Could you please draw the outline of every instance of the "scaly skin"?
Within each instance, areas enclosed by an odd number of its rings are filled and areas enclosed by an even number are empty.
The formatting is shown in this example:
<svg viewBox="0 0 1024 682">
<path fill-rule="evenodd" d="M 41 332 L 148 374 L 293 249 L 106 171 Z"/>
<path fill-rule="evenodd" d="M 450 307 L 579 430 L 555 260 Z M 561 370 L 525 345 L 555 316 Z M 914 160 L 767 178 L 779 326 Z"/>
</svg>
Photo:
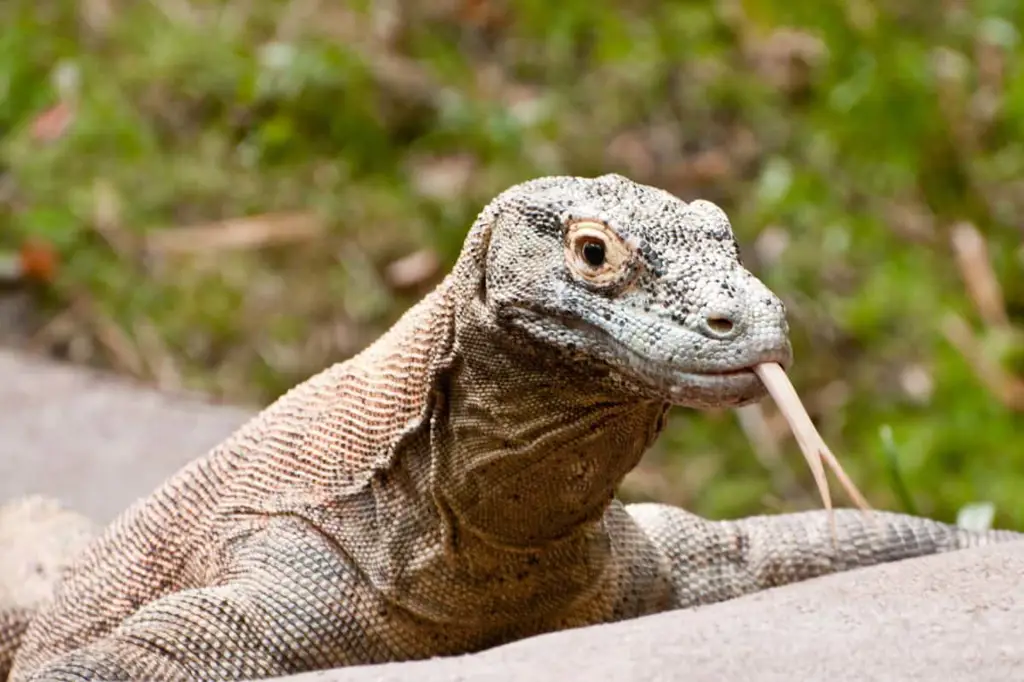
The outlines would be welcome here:
<svg viewBox="0 0 1024 682">
<path fill-rule="evenodd" d="M 791 362 L 784 308 L 779 299 L 741 265 L 727 217 L 710 202 L 686 202 L 615 175 L 596 178 L 542 178 L 508 189 L 482 211 L 447 279 L 367 350 L 296 387 L 226 441 L 128 510 L 72 562 L 50 602 L 36 613 L 16 655 L 11 680 L 254 679 L 317 669 L 469 652 L 539 633 L 706 603 L 834 571 L 1017 537 L 1005 532 L 971 533 L 927 520 L 892 514 L 841 511 L 837 516 L 838 542 L 834 543 L 823 512 L 713 522 L 663 505 L 620 505 L 613 492 L 663 428 L 669 406 L 732 407 L 763 398 L 764 388 L 749 368 L 760 362 Z"/>
</svg>

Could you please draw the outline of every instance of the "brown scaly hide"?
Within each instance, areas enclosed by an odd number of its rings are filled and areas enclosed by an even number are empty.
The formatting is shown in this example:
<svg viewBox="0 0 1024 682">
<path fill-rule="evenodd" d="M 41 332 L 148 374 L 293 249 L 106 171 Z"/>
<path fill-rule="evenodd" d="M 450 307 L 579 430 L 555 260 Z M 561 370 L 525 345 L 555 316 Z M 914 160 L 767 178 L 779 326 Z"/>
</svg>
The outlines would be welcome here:
<svg viewBox="0 0 1024 682">
<path fill-rule="evenodd" d="M 595 179 L 547 178 L 520 185 L 498 197 L 480 214 L 451 276 L 367 350 L 296 387 L 206 456 L 192 463 L 124 514 L 80 554 L 29 627 L 15 659 L 11 680 L 253 679 L 323 668 L 464 653 L 547 631 L 627 618 L 671 608 L 706 603 L 836 570 L 1004 539 L 1010 534 L 972 534 L 937 523 L 895 515 L 837 514 L 838 542 L 833 546 L 824 517 L 815 513 L 715 523 L 660 504 L 624 506 L 612 500 L 615 488 L 659 433 L 669 401 L 696 407 L 739 405 L 762 394 L 755 378 L 717 375 L 788 353 L 783 304 L 741 265 L 724 212 L 705 202 L 687 203 L 616 176 Z M 562 230 L 573 216 L 615 224 L 637 268 L 598 283 L 575 283 L 563 259 Z M 708 328 L 707 321 L 725 317 L 737 323 L 728 330 Z"/>
<path fill-rule="evenodd" d="M 235 545 L 267 528 L 265 513 L 302 515 L 302 510 L 338 499 L 365 485 L 375 472 L 385 469 L 393 444 L 410 423 L 422 417 L 436 355 L 444 353 L 450 329 L 448 284 L 409 313 L 393 330 L 355 360 L 333 367 L 287 394 L 206 457 L 191 464 L 154 493 L 121 516 L 72 568 L 54 603 L 41 613 L 21 645 L 13 680 L 56 655 L 75 649 L 107 634 L 142 605 L 173 592 L 223 581 L 233 569 Z"/>
<path fill-rule="evenodd" d="M 78 668 L 113 676 L 186 677 L 197 670 L 220 678 L 259 677 L 291 671 L 466 651 L 557 626 L 583 623 L 637 613 L 666 603 L 668 588 L 652 546 L 622 517 L 621 547 L 611 542 L 603 526 L 578 532 L 580 523 L 597 524 L 620 478 L 631 468 L 662 425 L 665 401 L 622 402 L 625 393 L 597 380 L 581 393 L 577 379 L 589 379 L 585 372 L 567 372 L 565 388 L 547 392 L 552 405 L 536 404 L 530 416 L 504 405 L 510 435 L 535 440 L 549 429 L 559 436 L 542 450 L 553 455 L 550 489 L 560 487 L 557 466 L 578 467 L 586 450 L 622 449 L 618 465 L 589 465 L 578 491 L 561 503 L 571 516 L 559 520 L 528 503 L 558 505 L 524 490 L 522 521 L 562 530 L 569 537 L 553 550 L 527 551 L 494 546 L 487 529 L 459 516 L 487 506 L 479 501 L 501 491 L 500 481 L 460 476 L 474 450 L 451 447 L 455 441 L 494 446 L 480 435 L 501 407 L 496 396 L 514 367 L 488 367 L 493 330 L 474 329 L 473 302 L 485 282 L 486 259 L 494 218 L 512 206 L 530 206 L 529 187 L 519 187 L 486 207 L 471 231 L 458 264 L 446 280 L 366 351 L 293 389 L 207 456 L 192 463 L 117 519 L 71 568 L 52 602 L 37 615 L 17 655 L 12 680 L 25 679 L 64 655 L 61 675 Z M 577 615 L 568 608 L 603 585 L 636 579 L 649 588 L 634 606 L 624 609 L 611 589 Z M 649 557 L 641 566 L 608 565 L 611 554 L 638 550 Z M 229 644 L 240 653 L 225 657 L 222 628 L 229 624 L 239 631 Z M 528 238 L 532 225 L 510 224 L 505 239 Z M 291 623 L 270 606 L 276 600 L 301 614 Z M 547 179 L 533 185 L 556 189 L 579 181 Z M 459 337 L 468 348 L 453 352 L 459 324 L 473 331 Z M 451 419 L 452 405 L 483 416 Z M 609 390 L 620 400 L 605 409 L 600 400 Z M 184 660 L 166 653 L 184 641 Z M 474 482 L 479 499 L 465 499 Z M 338 623 L 333 632 L 323 630 L 327 621 Z M 537 375 L 521 371 L 527 385 Z M 564 363 L 545 359 L 552 370 Z M 494 473 L 512 480 L 515 472 Z"/>
<path fill-rule="evenodd" d="M 151 495 L 126 511 L 80 559 L 61 586 L 55 602 L 43 611 L 21 645 L 13 681 L 53 657 L 103 637 L 142 605 L 169 593 L 222 581 L 234 562 L 233 547 L 267 526 L 260 515 L 268 512 L 287 515 L 346 496 L 362 487 L 376 472 L 385 470 L 400 434 L 425 415 L 432 373 L 450 346 L 455 298 L 459 290 L 474 286 L 473 261 L 485 246 L 486 231 L 478 227 L 466 246 L 468 261 L 365 352 L 320 374 L 285 395 L 205 457 L 189 465 Z M 16 640 L 19 627 L 1 633 L 6 641 Z"/>
<path fill-rule="evenodd" d="M 422 459 L 406 463 L 406 473 L 422 479 L 430 464 L 424 445 L 435 379 L 452 346 L 455 312 L 480 284 L 493 212 L 484 211 L 469 236 L 456 269 L 445 281 L 366 351 L 296 387 L 205 457 L 189 465 L 151 495 L 125 512 L 80 558 L 61 585 L 55 601 L 39 614 L 19 650 L 12 680 L 17 680 L 57 656 L 99 641 L 90 654 L 94 660 L 109 656 L 111 671 L 129 667 L 136 675 L 183 676 L 189 665 L 166 662 L 154 668 L 144 661 L 132 668 L 132 647 L 103 648 L 113 630 L 142 607 L 172 593 L 187 595 L 165 604 L 186 614 L 177 635 L 203 638 L 201 622 L 207 609 L 224 610 L 232 597 L 204 595 L 191 602 L 185 589 L 228 583 L 245 572 L 247 563 L 260 560 L 255 546 L 301 563 L 302 535 L 310 533 L 344 558 L 351 551 L 378 555 L 356 567 L 338 557 L 333 565 L 312 565 L 310 591 L 329 580 L 331 570 L 346 574 L 333 580 L 345 594 L 336 609 L 388 609 L 371 587 L 390 589 L 408 560 L 401 554 L 430 554 L 434 538 L 423 536 L 421 549 L 407 546 L 417 539 L 391 536 L 424 522 L 420 500 L 405 500 L 416 493 L 389 479 L 403 471 L 390 460 L 400 451 Z M 401 649 L 404 656 L 430 655 L 429 643 L 407 646 L 394 635 L 377 637 L 358 627 L 335 633 L 346 645 L 310 647 L 289 637 L 308 638 L 320 622 L 312 617 L 300 633 L 282 633 L 281 652 L 272 660 L 227 660 L 210 666 L 222 677 L 254 676 L 361 661 L 389 660 Z M 242 604 L 236 613 L 239 623 L 275 617 Z M 338 619 L 372 620 L 369 613 L 335 613 Z M 260 647 L 263 629 L 253 627 L 251 646 Z M 301 594 L 285 594 L 292 607 L 302 609 Z M 155 623 L 168 614 L 156 607 L 148 615 Z M 307 548 L 311 559 L 326 548 L 318 546 Z M 243 650 L 248 644 L 243 631 L 236 642 Z M 367 546 L 377 532 L 377 547 Z M 354 648 L 355 654 L 330 653 Z M 396 518 L 371 521 L 380 514 Z M 249 593 L 232 585 L 223 589 Z M 340 519 L 334 513 L 357 514 Z M 296 566 L 280 568 L 290 574 Z"/>
</svg>

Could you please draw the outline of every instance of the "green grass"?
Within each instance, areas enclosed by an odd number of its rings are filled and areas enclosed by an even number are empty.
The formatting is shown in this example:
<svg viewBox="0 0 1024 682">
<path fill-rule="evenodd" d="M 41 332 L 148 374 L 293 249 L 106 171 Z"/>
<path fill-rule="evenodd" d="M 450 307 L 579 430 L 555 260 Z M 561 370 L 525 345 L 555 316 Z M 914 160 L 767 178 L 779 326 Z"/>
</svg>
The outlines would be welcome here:
<svg viewBox="0 0 1024 682">
<path fill-rule="evenodd" d="M 993 502 L 997 525 L 1024 528 L 1024 415 L 1003 404 L 941 331 L 948 314 L 960 315 L 974 329 L 985 356 L 1010 376 L 1024 377 L 1024 254 L 1020 216 L 1024 207 L 1024 54 L 1021 44 L 1024 8 L 1009 0 L 948 3 L 853 0 L 804 4 L 775 0 L 719 2 L 413 2 L 397 17 L 382 3 L 172 1 L 49 3 L 8 0 L 0 12 L 0 250 L 35 240 L 51 244 L 63 257 L 56 280 L 33 291 L 39 315 L 22 331 L 49 353 L 129 373 L 164 386 L 197 388 L 231 400 L 266 402 L 308 375 L 369 343 L 435 280 L 399 289 L 385 275 L 389 262 L 423 248 L 438 255 L 443 271 L 456 256 L 467 227 L 488 198 L 511 183 L 542 174 L 620 172 L 688 198 L 714 199 L 729 211 L 749 265 L 789 304 L 797 362 L 791 374 L 826 438 L 875 505 L 952 520 L 964 504 Z M 677 412 L 671 427 L 628 488 L 628 496 L 666 499 L 707 515 L 726 516 L 815 505 L 808 473 L 791 439 L 759 459 L 734 414 Z M 306 211 L 324 230 L 312 239 L 248 249 L 154 253 L 151 240 L 196 223 Z M 965 288 L 950 241 L 951 228 L 963 220 L 985 236 L 1012 329 L 985 326 Z M 33 122 L 61 100 L 75 112 L 65 133 L 49 143 L 33 136 Z"/>
</svg>

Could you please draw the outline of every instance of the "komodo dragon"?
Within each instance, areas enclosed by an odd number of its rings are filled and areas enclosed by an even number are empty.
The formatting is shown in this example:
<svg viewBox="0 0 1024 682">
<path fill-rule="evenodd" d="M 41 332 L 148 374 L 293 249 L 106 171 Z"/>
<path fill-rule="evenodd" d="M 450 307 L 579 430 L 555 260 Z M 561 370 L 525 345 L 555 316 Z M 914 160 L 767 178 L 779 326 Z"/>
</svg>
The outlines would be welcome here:
<svg viewBox="0 0 1024 682">
<path fill-rule="evenodd" d="M 713 522 L 661 503 L 624 505 L 613 498 L 617 487 L 663 429 L 670 405 L 704 408 L 742 406 L 766 394 L 750 367 L 758 363 L 792 361 L 783 303 L 743 266 L 724 211 L 708 201 L 684 202 L 664 191 L 607 174 L 599 178 L 545 177 L 509 188 L 478 216 L 452 273 L 368 349 L 295 387 L 208 454 L 190 464 L 128 510 L 72 559 L 52 595 L 8 611 L 0 641 L 14 658 L 9 680 L 252 679 L 332 667 L 467 653 L 544 632 L 720 601 L 765 588 L 866 565 L 1021 537 L 1007 531 L 976 533 L 913 516 L 838 509 L 834 539 L 824 510 Z M 85 524 L 66 523 L 69 546 L 80 546 Z M 5 513 L 23 519 L 31 514 L 14 502 Z"/>
</svg>

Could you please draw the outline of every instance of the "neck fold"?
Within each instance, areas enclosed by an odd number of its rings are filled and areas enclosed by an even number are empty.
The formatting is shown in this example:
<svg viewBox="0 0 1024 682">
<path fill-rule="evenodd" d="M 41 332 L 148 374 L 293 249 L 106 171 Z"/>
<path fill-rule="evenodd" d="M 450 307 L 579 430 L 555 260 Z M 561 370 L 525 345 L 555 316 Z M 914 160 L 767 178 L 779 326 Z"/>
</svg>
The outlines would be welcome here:
<svg viewBox="0 0 1024 682">
<path fill-rule="evenodd" d="M 447 506 L 459 533 L 472 533 L 489 544 L 513 548 L 531 548 L 565 539 L 601 517 L 622 480 L 657 436 L 667 405 L 657 401 L 639 401 L 620 395 L 610 386 L 602 392 L 600 377 L 583 376 L 561 361 L 543 362 L 510 341 L 502 343 L 469 330 L 458 330 L 453 364 L 448 369 L 444 389 L 445 401 L 432 433 L 433 457 L 431 483 L 434 495 Z"/>
</svg>

